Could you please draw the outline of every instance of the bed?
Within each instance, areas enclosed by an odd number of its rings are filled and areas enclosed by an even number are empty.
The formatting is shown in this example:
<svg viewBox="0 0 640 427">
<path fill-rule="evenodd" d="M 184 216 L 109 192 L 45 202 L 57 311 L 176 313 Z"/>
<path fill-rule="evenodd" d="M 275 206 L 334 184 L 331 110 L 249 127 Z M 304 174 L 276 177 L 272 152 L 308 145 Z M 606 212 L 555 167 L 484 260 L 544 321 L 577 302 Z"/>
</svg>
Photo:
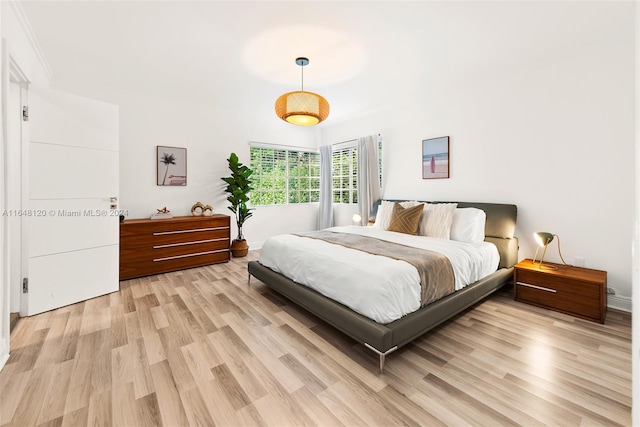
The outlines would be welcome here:
<svg viewBox="0 0 640 427">
<path fill-rule="evenodd" d="M 253 276 L 271 288 L 365 346 L 379 356 L 379 370 L 383 372 L 386 356 L 490 295 L 512 279 L 513 265 L 517 262 L 518 240 L 514 235 L 517 215 L 517 206 L 510 204 L 464 202 L 428 202 L 428 205 L 457 203 L 457 209 L 474 208 L 483 212 L 486 218 L 484 222 L 484 241 L 495 246 L 497 257 L 495 270 L 481 278 L 412 311 L 390 321 L 384 319 L 377 321 L 347 305 L 339 302 L 308 286 L 300 284 L 288 277 L 264 265 L 265 261 L 249 261 L 248 266 L 249 280 Z M 373 208 L 370 223 L 375 220 L 384 205 L 401 201 L 377 201 Z M 319 265 L 314 262 L 306 264 L 300 263 L 298 269 L 313 268 L 317 271 Z M 363 230 L 373 234 L 374 230 Z M 458 279 L 456 275 L 456 288 Z"/>
</svg>

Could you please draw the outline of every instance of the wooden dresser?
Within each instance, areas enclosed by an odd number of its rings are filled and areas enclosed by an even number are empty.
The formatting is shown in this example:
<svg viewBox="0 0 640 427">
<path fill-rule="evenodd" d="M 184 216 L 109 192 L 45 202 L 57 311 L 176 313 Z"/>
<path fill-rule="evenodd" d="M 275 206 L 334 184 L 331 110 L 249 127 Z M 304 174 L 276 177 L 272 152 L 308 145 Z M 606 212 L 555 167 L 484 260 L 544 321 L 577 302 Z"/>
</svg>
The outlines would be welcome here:
<svg viewBox="0 0 640 427">
<path fill-rule="evenodd" d="M 526 259 L 515 265 L 514 274 L 515 300 L 524 302 L 601 323 L 605 322 L 607 303 L 606 287 L 607 283 L 607 271 L 544 262 L 544 266 L 540 268 L 538 262 L 534 265 L 531 259 Z M 548 266 L 552 268 L 543 267 Z"/>
<path fill-rule="evenodd" d="M 215 213 L 213 216 L 189 216 L 166 219 L 142 219 L 126 220 L 120 223 L 120 280 L 124 280 L 144 276 L 229 261 L 230 257 L 229 247 L 230 237 L 230 216 Z"/>
</svg>

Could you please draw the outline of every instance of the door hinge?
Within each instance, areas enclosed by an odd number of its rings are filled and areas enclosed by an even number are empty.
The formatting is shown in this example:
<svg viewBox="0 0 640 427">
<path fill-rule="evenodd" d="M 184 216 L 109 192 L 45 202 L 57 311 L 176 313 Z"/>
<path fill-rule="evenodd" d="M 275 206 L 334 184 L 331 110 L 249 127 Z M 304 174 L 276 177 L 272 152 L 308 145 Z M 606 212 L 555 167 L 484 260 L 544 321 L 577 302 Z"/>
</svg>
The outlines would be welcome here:
<svg viewBox="0 0 640 427">
<path fill-rule="evenodd" d="M 22 292 L 24 293 L 28 293 L 28 278 L 23 278 L 22 288 Z"/>
<path fill-rule="evenodd" d="M 27 106 L 23 106 L 22 113 L 22 117 L 23 121 L 28 121 L 29 117 L 29 107 Z"/>
</svg>

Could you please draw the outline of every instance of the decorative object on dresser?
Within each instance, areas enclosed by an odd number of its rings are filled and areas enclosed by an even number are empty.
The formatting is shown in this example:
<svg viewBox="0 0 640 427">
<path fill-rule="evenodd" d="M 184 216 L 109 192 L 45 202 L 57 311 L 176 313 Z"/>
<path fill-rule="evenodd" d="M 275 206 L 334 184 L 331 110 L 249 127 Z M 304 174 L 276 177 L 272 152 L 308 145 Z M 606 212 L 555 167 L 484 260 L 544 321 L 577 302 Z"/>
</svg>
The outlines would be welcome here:
<svg viewBox="0 0 640 427">
<path fill-rule="evenodd" d="M 534 255 L 533 262 L 534 264 L 536 261 L 537 255 L 540 247 L 544 248 L 542 255 L 539 261 L 539 266 L 542 268 L 556 269 L 553 265 L 549 264 L 543 264 L 544 257 L 546 253 L 547 247 L 554 239 L 555 236 L 558 241 L 558 252 L 561 259 L 564 265 L 569 265 L 565 261 L 562 255 L 560 247 L 560 239 L 558 235 L 547 232 L 534 232 L 534 238 L 538 246 Z"/>
<path fill-rule="evenodd" d="M 447 136 L 422 140 L 422 169 L 423 179 L 428 179 L 449 178 L 449 137 Z"/>
<path fill-rule="evenodd" d="M 166 206 L 160 209 L 157 209 L 157 212 L 151 215 L 150 219 L 154 220 L 155 219 L 168 219 L 173 218 L 173 214 L 168 210 Z"/>
<path fill-rule="evenodd" d="M 530 259 L 526 259 L 514 266 L 514 281 L 515 299 L 519 301 L 593 321 L 603 323 L 605 322 L 607 303 L 606 287 L 607 283 L 607 272 L 598 270 L 559 264 L 547 263 L 541 268 L 539 264 Z"/>
<path fill-rule="evenodd" d="M 187 186 L 187 153 L 186 148 L 161 146 L 157 146 L 157 186 Z"/>
<path fill-rule="evenodd" d="M 200 202 L 199 201 L 191 207 L 191 214 L 194 216 L 211 216 L 213 213 L 213 208 L 209 205 L 204 205 Z"/>
<path fill-rule="evenodd" d="M 242 227 L 245 221 L 252 216 L 252 208 L 248 208 L 249 194 L 252 189 L 252 182 L 251 177 L 253 170 L 242 164 L 235 153 L 231 153 L 228 162 L 228 166 L 231 171 L 231 176 L 221 178 L 227 185 L 225 190 L 229 195 L 226 200 L 232 205 L 227 208 L 234 213 L 238 232 L 236 239 L 234 239 L 231 245 L 231 251 L 234 257 L 242 257 L 247 255 L 249 247 L 242 233 Z"/>
<path fill-rule="evenodd" d="M 228 215 L 215 214 L 206 217 L 200 216 L 189 216 L 158 220 L 137 219 L 120 222 L 120 280 L 127 279 L 229 261 L 230 219 Z"/>
<path fill-rule="evenodd" d="M 191 207 L 191 214 L 194 216 L 202 216 L 203 213 L 204 205 L 200 202 L 199 201 Z"/>
</svg>

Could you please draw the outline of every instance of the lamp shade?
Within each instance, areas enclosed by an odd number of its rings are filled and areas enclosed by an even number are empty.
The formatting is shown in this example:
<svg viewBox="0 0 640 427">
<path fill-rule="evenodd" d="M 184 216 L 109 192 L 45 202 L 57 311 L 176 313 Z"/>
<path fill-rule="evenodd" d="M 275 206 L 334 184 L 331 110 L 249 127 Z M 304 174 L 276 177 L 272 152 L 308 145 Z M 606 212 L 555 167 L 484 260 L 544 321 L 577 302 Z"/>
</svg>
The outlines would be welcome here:
<svg viewBox="0 0 640 427">
<path fill-rule="evenodd" d="M 292 124 L 304 126 L 310 126 L 315 125 L 325 120 L 329 114 L 329 104 L 325 98 L 313 92 L 301 91 L 294 91 L 283 94 L 277 99 L 275 105 L 275 113 L 282 119 Z"/>
<path fill-rule="evenodd" d="M 534 232 L 534 237 L 537 243 L 540 247 L 544 247 L 553 241 L 554 237 L 555 236 L 551 233 L 547 232 L 536 232 L 535 234 Z"/>
</svg>

